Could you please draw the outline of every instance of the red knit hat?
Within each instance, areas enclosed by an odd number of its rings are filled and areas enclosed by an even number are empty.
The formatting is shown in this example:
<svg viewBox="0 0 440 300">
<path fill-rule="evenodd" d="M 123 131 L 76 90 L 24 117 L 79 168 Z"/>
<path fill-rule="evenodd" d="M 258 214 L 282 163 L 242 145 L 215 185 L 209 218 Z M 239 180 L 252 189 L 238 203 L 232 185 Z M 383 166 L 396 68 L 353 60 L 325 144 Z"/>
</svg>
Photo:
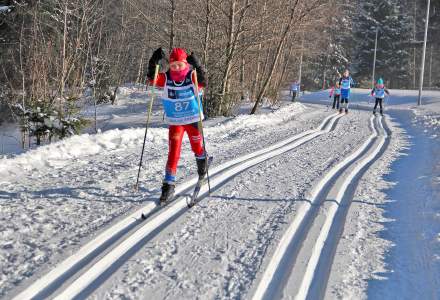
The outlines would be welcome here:
<svg viewBox="0 0 440 300">
<path fill-rule="evenodd" d="M 188 56 L 185 50 L 181 48 L 174 48 L 171 53 L 170 56 L 170 63 L 171 63 L 175 61 L 180 61 L 187 62 L 187 56 Z"/>
</svg>

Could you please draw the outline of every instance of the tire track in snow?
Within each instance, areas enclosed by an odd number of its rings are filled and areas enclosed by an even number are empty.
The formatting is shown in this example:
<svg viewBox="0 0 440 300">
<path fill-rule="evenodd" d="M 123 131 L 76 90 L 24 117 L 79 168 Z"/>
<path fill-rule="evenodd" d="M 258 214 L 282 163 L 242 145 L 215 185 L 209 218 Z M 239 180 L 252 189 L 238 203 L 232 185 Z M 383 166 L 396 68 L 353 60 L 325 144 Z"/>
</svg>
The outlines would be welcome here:
<svg viewBox="0 0 440 300">
<path fill-rule="evenodd" d="M 192 191 L 197 179 L 193 178 L 176 187 L 176 194 L 181 195 L 163 210 L 155 203 L 149 203 L 106 230 L 85 245 L 74 254 L 59 264 L 51 271 L 37 280 L 13 299 L 43 299 L 53 294 L 64 285 L 86 269 L 66 290 L 59 295 L 58 299 L 74 298 L 79 295 L 83 296 L 98 287 L 101 276 L 106 276 L 115 271 L 122 261 L 138 250 L 150 235 L 156 233 L 187 210 L 186 205 L 186 194 Z M 234 176 L 253 166 L 273 157 L 293 149 L 313 139 L 334 129 L 341 115 L 333 114 L 325 118 L 317 128 L 293 136 L 276 144 L 225 163 L 210 170 L 211 184 L 212 189 L 218 189 Z M 200 193 L 200 197 L 206 197 L 208 193 L 206 185 Z M 152 218 L 142 221 L 140 217 L 142 213 Z M 106 250 L 109 253 L 103 254 Z"/>
<path fill-rule="evenodd" d="M 373 132 L 360 148 L 334 167 L 322 178 L 311 192 L 308 198 L 310 202 L 306 202 L 298 209 L 297 214 L 280 241 L 256 288 L 253 298 L 254 300 L 280 298 L 286 295 L 296 295 L 294 299 L 318 299 L 323 297 L 337 244 L 344 226 L 346 214 L 354 191 L 359 179 L 369 166 L 385 151 L 389 141 L 390 128 L 384 129 L 382 118 L 370 117 L 370 126 Z"/>
</svg>

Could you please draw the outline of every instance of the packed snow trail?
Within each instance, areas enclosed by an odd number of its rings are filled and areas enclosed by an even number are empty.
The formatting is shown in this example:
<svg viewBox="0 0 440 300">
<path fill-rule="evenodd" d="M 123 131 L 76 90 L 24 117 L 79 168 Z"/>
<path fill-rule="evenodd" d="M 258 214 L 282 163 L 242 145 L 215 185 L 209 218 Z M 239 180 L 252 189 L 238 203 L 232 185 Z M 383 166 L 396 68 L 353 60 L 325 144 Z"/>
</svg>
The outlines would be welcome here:
<svg viewBox="0 0 440 300">
<path fill-rule="evenodd" d="M 382 118 L 376 119 L 373 126 L 373 116 L 370 123 L 374 129 L 373 133 L 362 146 L 328 172 L 311 192 L 310 203 L 304 203 L 300 210 L 283 237 L 262 278 L 253 299 L 271 299 L 284 295 L 284 297 L 296 295 L 294 299 L 318 299 L 323 297 L 335 248 L 339 239 L 339 234 L 343 228 L 345 217 L 344 210 L 350 206 L 350 195 L 346 195 L 349 184 L 351 190 L 356 188 L 354 180 L 364 168 L 374 160 L 380 152 L 386 151 L 383 147 L 387 135 L 382 128 Z"/>
<path fill-rule="evenodd" d="M 149 167 L 143 170 L 140 193 L 134 193 L 132 189 L 135 176 L 136 165 L 143 135 L 143 129 L 113 130 L 94 136 L 79 136 L 48 146 L 44 146 L 13 159 L 2 160 L 0 191 L 1 197 L 7 197 L 8 201 L 2 204 L 0 229 L 3 237 L 0 243 L 1 268 L 9 275 L 0 278 L 0 295 L 3 295 L 15 285 L 21 282 L 23 288 L 35 279 L 27 282 L 26 278 L 40 277 L 49 272 L 53 265 L 64 260 L 66 253 L 73 253 L 90 240 L 90 233 L 96 234 L 122 214 L 132 212 L 141 204 L 149 202 L 153 203 L 162 179 L 167 139 L 166 130 L 161 128 L 154 128 L 148 138 L 149 144 L 146 153 Z M 236 157 L 271 145 L 295 133 L 316 127 L 327 114 L 315 108 L 307 108 L 300 104 L 288 106 L 267 114 L 255 116 L 242 116 L 229 120 L 213 122 L 207 129 L 209 140 L 209 151 L 216 156 L 216 163 L 220 164 Z M 193 157 L 187 148 L 182 151 L 181 166 L 179 170 L 182 180 L 191 178 L 195 171 Z"/>
<path fill-rule="evenodd" d="M 278 285 L 271 284 L 270 275 L 262 294 L 289 297 L 300 295 L 309 298 L 364 298 L 369 284 L 368 296 L 380 298 L 385 294 L 374 287 L 398 286 L 402 279 L 407 280 L 406 289 L 399 290 L 398 295 L 418 295 L 416 287 L 426 287 L 425 295 L 435 297 L 438 264 L 428 256 L 435 254 L 436 240 L 424 235 L 422 244 L 408 242 L 406 232 L 396 240 L 397 246 L 414 245 L 413 252 L 420 246 L 420 261 L 429 263 L 429 269 L 412 263 L 409 267 L 431 277 L 424 286 L 421 278 L 410 281 L 406 269 L 398 264 L 406 257 L 396 251 L 386 254 L 392 243 L 378 234 L 389 221 L 381 215 L 385 207 L 391 208 L 405 205 L 397 198 L 385 206 L 386 198 L 383 190 L 392 187 L 382 177 L 402 147 L 405 134 L 392 117 L 400 116 L 388 106 L 390 115 L 382 125 L 393 132 L 392 139 L 378 122 L 370 129 L 371 110 L 366 111 L 366 102 L 352 105 L 354 109 L 334 122 L 329 131 L 291 149 L 286 148 L 306 137 L 331 113 L 318 106 L 289 105 L 271 113 L 254 117 L 242 116 L 228 120 L 213 120 L 207 129 L 209 151 L 216 157 L 213 168 L 222 169 L 213 178 L 218 184 L 211 195 L 206 195 L 188 214 L 184 206 L 180 213 L 172 212 L 169 219 L 163 217 L 166 210 L 157 211 L 155 202 L 162 177 L 167 138 L 165 129 L 154 127 L 148 137 L 147 157 L 149 162 L 144 170 L 139 195 L 132 192 L 143 129 L 110 131 L 91 136 L 80 136 L 29 152 L 14 159 L 0 161 L 0 199 L 4 200 L 0 214 L 0 266 L 3 272 L 0 276 L 0 297 L 12 298 L 48 274 L 70 257 L 81 255 L 88 242 L 94 249 L 91 255 L 45 292 L 59 297 L 91 269 L 150 222 L 163 220 L 163 225 L 149 226 L 153 232 L 135 246 L 116 264 L 111 258 L 109 271 L 90 284 L 83 280 L 86 291 L 78 289 L 80 297 L 88 295 L 92 299 L 148 298 L 169 299 L 217 298 L 222 299 L 255 297 L 267 270 L 278 268 L 270 262 L 277 255 L 285 268 L 281 268 L 274 278 L 279 280 Z M 388 233 L 397 234 L 408 227 L 396 227 L 407 221 L 427 234 L 436 233 L 429 215 L 437 205 L 428 199 L 412 199 L 407 192 L 408 201 L 418 200 L 411 207 L 386 213 L 398 220 Z M 178 185 L 190 187 L 191 178 L 196 174 L 194 160 L 188 148 L 183 150 Z M 291 260 L 286 263 L 279 249 L 282 240 L 289 250 L 293 242 L 287 234 L 298 236 L 291 226 L 295 222 L 308 229 L 300 232 L 298 245 L 294 243 Z M 99 246 L 95 239 L 130 216 L 132 225 L 113 236 Z M 402 90 L 403 98 L 392 98 L 402 107 L 414 99 Z M 306 206 L 315 198 L 319 205 L 313 205 L 303 222 L 299 222 Z M 396 265 L 385 266 L 382 261 L 392 255 L 399 258 Z M 145 222 L 138 221 L 140 208 L 151 213 Z M 423 224 L 411 216 L 412 210 L 423 213 Z M 259 155 L 232 164 L 238 158 L 259 152 Z M 421 119 L 430 126 L 437 124 L 435 117 Z M 424 143 L 432 143 L 439 135 L 433 134 Z M 171 210 L 181 202 L 181 198 L 167 208 Z M 285 148 L 285 152 L 272 156 L 272 152 Z M 421 176 L 415 184 L 430 181 Z M 368 100 L 355 91 L 354 98 Z M 404 126 L 413 126 L 411 115 L 407 122 Z M 403 177 L 397 173 L 394 177 L 397 182 Z M 405 210 L 411 218 L 402 219 Z M 386 297 L 397 295 L 390 290 Z M 433 173 L 433 182 L 440 176 Z M 386 139 L 379 151 L 381 139 Z M 421 164 L 419 173 L 427 167 Z M 319 100 L 318 94 L 309 97 Z M 368 144 L 367 149 L 358 150 Z"/>
<path fill-rule="evenodd" d="M 134 226 L 139 225 L 139 220 L 141 213 L 145 215 L 152 214 L 157 206 L 152 203 L 134 213 L 106 231 L 95 239 L 91 241 L 74 256 L 63 262 L 59 267 L 52 271 L 46 276 L 40 279 L 32 286 L 16 297 L 39 297 L 44 296 L 51 292 L 53 286 L 61 283 L 69 274 L 78 270 L 95 256 L 103 251 L 105 246 L 109 243 L 115 243 L 119 236 L 133 229 Z M 222 175 L 219 182 L 221 183 L 242 170 L 252 165 L 275 155 L 281 151 L 286 151 L 295 147 L 313 138 L 331 130 L 341 115 L 334 114 L 326 118 L 316 130 L 307 131 L 272 146 L 250 154 L 238 159 L 228 162 L 211 170 L 211 176 L 213 177 L 212 188 L 219 184 L 216 175 L 221 172 L 227 170 L 226 175 Z M 171 211 L 170 216 L 164 218 L 151 228 L 146 225 L 141 228 L 147 228 L 147 233 L 142 235 L 142 239 L 168 219 L 180 213 L 186 203 L 185 197 L 172 207 L 178 207 L 175 210 L 167 209 L 167 212 Z M 116 258 L 112 257 L 106 264 L 108 269 L 113 262 L 117 263 L 119 259 L 137 245 L 140 239 L 135 237 L 128 248 L 123 246 Z M 91 272 L 95 274 L 107 270 L 93 266 L 91 270 L 75 282 L 80 282 L 82 277 L 86 279 L 89 286 L 100 274 L 92 276 Z M 184 194 L 194 187 L 195 179 L 176 187 L 176 194 Z M 69 294 L 69 289 L 60 295 L 60 299 L 67 298 L 74 298 L 76 295 Z M 203 189 L 201 196 L 207 192 Z M 86 290 L 87 286 L 80 290 Z M 235 166 L 239 167 L 230 168 Z"/>
<path fill-rule="evenodd" d="M 225 183 L 209 197 L 205 199 L 189 214 L 184 214 L 170 224 L 144 246 L 143 249 L 152 249 L 153 253 L 148 254 L 141 250 L 125 264 L 121 268 L 114 277 L 109 279 L 96 293 L 97 300 L 106 297 L 113 298 L 119 295 L 128 295 L 132 298 L 141 298 L 146 295 L 155 295 L 162 298 L 167 296 L 159 292 L 168 291 L 167 297 L 173 298 L 212 297 L 211 293 L 205 294 L 210 290 L 216 295 L 228 298 L 232 297 L 243 296 L 243 292 L 249 289 L 255 273 L 251 270 L 241 273 L 240 268 L 231 274 L 230 283 L 232 289 L 224 287 L 217 280 L 209 279 L 210 275 L 227 279 L 227 275 L 222 272 L 218 273 L 215 261 L 222 262 L 228 273 L 233 271 L 236 267 L 229 269 L 228 264 L 224 259 L 231 255 L 236 255 L 234 250 L 221 251 L 213 261 L 210 257 L 219 250 L 213 249 L 207 253 L 198 251 L 193 243 L 200 238 L 206 241 L 198 246 L 204 248 L 208 245 L 212 245 L 212 234 L 217 231 L 219 235 L 224 236 L 221 232 L 230 230 L 238 226 L 231 234 L 235 236 L 220 240 L 214 243 L 223 243 L 232 239 L 237 242 L 242 241 L 235 246 L 248 245 L 247 251 L 243 253 L 245 259 L 249 255 L 257 255 L 254 259 L 261 262 L 266 250 L 252 250 L 253 247 L 266 249 L 272 245 L 270 236 L 277 233 L 276 227 L 283 223 L 282 219 L 289 216 L 294 208 L 302 200 L 294 201 L 273 201 L 255 200 L 251 210 L 247 209 L 248 205 L 240 205 L 240 198 L 236 198 L 243 188 L 235 182 L 251 177 L 254 182 L 258 178 L 266 178 L 266 170 L 275 180 L 284 174 L 295 178 L 290 184 L 275 182 L 271 185 L 262 185 L 268 195 L 284 197 L 294 191 L 288 187 L 299 185 L 298 190 L 292 194 L 300 197 L 301 191 L 307 189 L 307 181 L 318 177 L 331 165 L 335 163 L 352 150 L 361 141 L 367 137 L 368 129 L 368 120 L 365 115 L 342 116 L 335 130 L 300 146 L 297 150 L 287 152 L 255 166 Z M 295 176 L 296 171 L 285 173 L 281 170 L 290 170 L 289 167 L 277 170 L 267 165 L 282 165 L 286 157 L 291 157 L 295 162 L 295 169 L 302 167 L 301 176 Z M 268 227 L 272 232 L 258 241 L 246 241 L 253 232 L 257 232 L 266 226 L 260 227 L 267 222 L 275 228 Z M 171 286 L 162 285 L 173 282 L 159 280 L 161 273 L 170 271 L 178 277 Z M 252 186 L 244 187 L 248 192 L 251 199 L 259 196 L 258 183 L 253 182 Z M 321 150 L 313 155 L 314 160 L 309 159 L 306 153 L 311 154 L 314 149 L 330 149 L 329 145 L 333 146 L 335 151 L 322 156 Z M 118 286 L 125 282 L 131 282 L 134 277 L 139 284 L 124 288 L 112 288 L 112 281 Z M 223 203 L 221 195 L 231 189 L 235 190 L 231 199 Z M 202 269 L 191 273 L 191 267 L 198 259 L 202 264 Z M 183 295 L 179 291 L 185 286 L 185 282 L 192 282 Z M 204 265 L 204 261 L 213 262 L 213 269 L 209 269 L 209 265 Z M 366 131 L 359 133 L 358 121 L 360 126 L 365 126 Z M 264 212 L 262 218 L 252 212 Z M 193 232 L 194 228 L 198 228 L 194 237 L 188 233 Z M 148 265 L 142 263 L 141 270 L 137 266 L 140 260 Z M 228 224 L 232 228 L 225 229 L 222 224 Z M 166 254 L 171 245 L 171 257 Z M 209 287 L 212 283 L 215 287 L 215 292 Z M 220 232 L 216 230 L 217 226 L 221 226 Z M 251 268 L 258 268 L 258 262 Z M 347 132 L 340 128 L 350 128 Z M 156 242 L 166 240 L 165 244 Z M 125 271 L 129 272 L 127 276 L 123 275 Z M 194 249 L 188 252 L 183 249 Z M 292 161 L 287 164 L 292 167 Z M 220 204 L 223 209 L 217 208 Z M 160 257 L 165 254 L 167 258 Z M 236 262 L 240 265 L 238 257 Z M 239 226 L 236 221 L 241 221 Z M 148 257 L 147 261 L 142 257 Z M 242 280 L 246 287 L 242 286 Z M 256 171 L 259 175 L 255 177 Z M 157 260 L 158 265 L 153 262 Z"/>
</svg>

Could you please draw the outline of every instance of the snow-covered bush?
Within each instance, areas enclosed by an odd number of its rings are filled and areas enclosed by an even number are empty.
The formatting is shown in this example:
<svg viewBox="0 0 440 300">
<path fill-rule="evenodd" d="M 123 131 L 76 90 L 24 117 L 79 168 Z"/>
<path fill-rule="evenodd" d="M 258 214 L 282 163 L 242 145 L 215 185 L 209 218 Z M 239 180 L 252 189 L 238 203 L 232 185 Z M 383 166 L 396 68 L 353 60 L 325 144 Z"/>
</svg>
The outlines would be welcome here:
<svg viewBox="0 0 440 300">
<path fill-rule="evenodd" d="M 39 146 L 44 138 L 50 142 L 55 138 L 60 139 L 79 133 L 82 129 L 88 125 L 88 121 L 85 119 L 78 116 L 78 109 L 75 104 L 76 100 L 75 98 L 69 98 L 64 100 L 64 104 L 62 109 L 56 107 L 51 103 L 46 103 L 41 100 L 28 108 L 24 108 L 19 104 L 16 105 L 17 113 L 21 118 L 21 125 L 24 131 L 28 133 L 30 137 L 35 137 L 37 146 L 38 144 Z"/>
</svg>

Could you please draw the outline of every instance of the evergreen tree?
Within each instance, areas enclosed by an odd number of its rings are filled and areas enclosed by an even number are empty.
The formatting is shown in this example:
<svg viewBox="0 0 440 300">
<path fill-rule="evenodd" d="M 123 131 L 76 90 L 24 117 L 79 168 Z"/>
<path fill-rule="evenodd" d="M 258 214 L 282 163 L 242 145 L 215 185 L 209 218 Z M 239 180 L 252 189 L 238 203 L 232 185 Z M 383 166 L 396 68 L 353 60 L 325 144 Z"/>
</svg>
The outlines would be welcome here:
<svg viewBox="0 0 440 300">
<path fill-rule="evenodd" d="M 390 87 L 398 88 L 408 86 L 410 81 L 410 71 L 409 67 L 410 55 L 410 50 L 407 45 L 411 37 L 411 22 L 409 14 L 403 13 L 404 11 L 399 1 L 395 0 L 374 0 L 366 2 L 360 2 L 360 13 L 354 17 L 354 24 L 353 28 L 354 34 L 353 72 L 358 82 L 363 81 L 364 85 L 369 86 L 371 79 L 373 65 L 376 28 L 379 30 L 376 66 L 376 78 L 383 77 Z"/>
</svg>

